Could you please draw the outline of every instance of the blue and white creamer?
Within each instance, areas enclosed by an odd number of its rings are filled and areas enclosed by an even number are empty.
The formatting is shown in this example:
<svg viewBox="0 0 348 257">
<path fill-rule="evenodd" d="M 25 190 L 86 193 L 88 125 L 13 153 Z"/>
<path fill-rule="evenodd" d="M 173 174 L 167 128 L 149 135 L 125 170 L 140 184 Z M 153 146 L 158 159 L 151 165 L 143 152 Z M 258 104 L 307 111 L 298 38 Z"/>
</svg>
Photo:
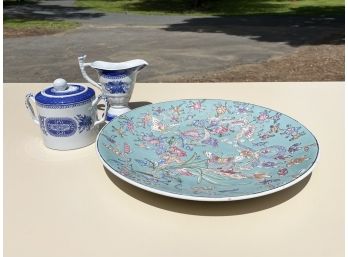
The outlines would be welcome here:
<svg viewBox="0 0 348 257">
<path fill-rule="evenodd" d="M 103 94 L 107 97 L 110 107 L 107 111 L 107 122 L 118 116 L 129 111 L 128 103 L 131 97 L 138 72 L 143 68 L 149 64 L 146 61 L 138 59 L 117 63 L 106 62 L 102 61 L 97 61 L 90 63 L 85 63 L 86 55 L 78 58 L 82 75 L 88 82 L 102 90 Z M 90 67 L 96 70 L 99 76 L 99 83 L 96 82 L 89 77 L 85 71 L 85 67 Z"/>
</svg>

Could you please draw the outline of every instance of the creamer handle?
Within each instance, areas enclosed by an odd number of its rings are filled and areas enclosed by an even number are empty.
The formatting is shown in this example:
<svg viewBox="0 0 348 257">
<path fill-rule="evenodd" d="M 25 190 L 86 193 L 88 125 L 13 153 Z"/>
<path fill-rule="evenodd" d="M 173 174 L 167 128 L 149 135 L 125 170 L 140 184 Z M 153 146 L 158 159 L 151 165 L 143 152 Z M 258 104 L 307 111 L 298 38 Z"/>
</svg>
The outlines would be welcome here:
<svg viewBox="0 0 348 257">
<path fill-rule="evenodd" d="M 31 99 L 34 103 L 36 103 L 35 99 L 32 93 L 30 93 L 26 95 L 25 100 L 25 105 L 27 109 L 30 113 L 33 121 L 38 125 L 39 125 L 39 121 L 37 116 L 36 115 L 34 111 L 34 109 L 31 103 L 30 102 Z"/>
<path fill-rule="evenodd" d="M 86 63 L 84 62 L 87 56 L 88 55 L 83 55 L 85 56 L 78 57 L 79 66 L 83 77 L 90 83 L 100 89 L 102 88 L 100 84 L 91 79 L 88 75 L 85 70 L 85 67 L 91 67 L 91 63 Z"/>
<path fill-rule="evenodd" d="M 92 108 L 97 112 L 97 104 L 102 100 L 106 101 L 105 102 L 105 109 L 103 113 L 101 118 L 99 120 L 98 118 L 98 114 L 97 114 L 97 118 L 94 124 L 95 127 L 97 125 L 104 122 L 106 118 L 106 113 L 109 108 L 109 104 L 107 100 L 106 96 L 102 95 L 99 95 L 92 103 Z"/>
</svg>

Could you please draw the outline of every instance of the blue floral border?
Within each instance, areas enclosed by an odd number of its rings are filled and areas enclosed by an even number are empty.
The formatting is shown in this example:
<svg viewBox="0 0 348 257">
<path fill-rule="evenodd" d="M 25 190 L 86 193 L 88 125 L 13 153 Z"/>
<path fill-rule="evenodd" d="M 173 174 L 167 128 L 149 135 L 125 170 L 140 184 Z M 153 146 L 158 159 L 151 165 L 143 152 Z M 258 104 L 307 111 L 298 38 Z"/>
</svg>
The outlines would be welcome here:
<svg viewBox="0 0 348 257">
<path fill-rule="evenodd" d="M 62 109 L 71 108 L 83 105 L 87 103 L 92 101 L 92 99 L 90 99 L 76 103 L 66 104 L 59 104 L 61 105 L 55 104 L 43 104 L 39 102 L 37 102 L 37 105 L 44 108 L 53 109 Z"/>
</svg>

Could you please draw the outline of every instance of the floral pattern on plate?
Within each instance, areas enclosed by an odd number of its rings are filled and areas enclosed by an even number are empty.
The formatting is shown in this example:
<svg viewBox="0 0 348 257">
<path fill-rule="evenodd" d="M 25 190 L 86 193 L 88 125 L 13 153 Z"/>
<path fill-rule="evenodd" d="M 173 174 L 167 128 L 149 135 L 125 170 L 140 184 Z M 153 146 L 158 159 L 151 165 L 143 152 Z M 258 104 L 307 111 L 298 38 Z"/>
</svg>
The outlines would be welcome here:
<svg viewBox="0 0 348 257">
<path fill-rule="evenodd" d="M 251 104 L 226 100 L 209 100 L 194 99 L 167 102 L 144 106 L 127 113 L 111 121 L 100 133 L 97 140 L 97 149 L 102 160 L 113 173 L 132 184 L 153 192 L 165 195 L 184 199 L 213 201 L 234 200 L 250 198 L 280 190 L 292 184 L 308 174 L 317 158 L 319 149 L 317 141 L 310 131 L 294 119 L 274 110 Z"/>
</svg>

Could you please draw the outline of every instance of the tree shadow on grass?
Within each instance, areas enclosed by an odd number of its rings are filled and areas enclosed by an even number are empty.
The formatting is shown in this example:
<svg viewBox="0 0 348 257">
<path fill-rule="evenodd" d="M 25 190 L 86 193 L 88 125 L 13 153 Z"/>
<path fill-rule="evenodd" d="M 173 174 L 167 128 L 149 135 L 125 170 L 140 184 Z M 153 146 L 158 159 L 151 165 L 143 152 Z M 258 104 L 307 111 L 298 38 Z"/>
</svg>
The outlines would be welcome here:
<svg viewBox="0 0 348 257">
<path fill-rule="evenodd" d="M 344 15 L 344 1 L 341 6 L 337 5 L 320 6 L 316 5 L 312 6 L 308 5 L 307 1 L 274 0 L 232 0 L 202 0 L 201 6 L 193 7 L 193 0 L 138 0 L 136 1 L 131 1 L 125 2 L 124 6 L 128 11 L 147 12 L 172 13 L 178 14 L 197 13 L 211 15 L 211 14 L 220 15 L 225 15 L 229 16 L 234 15 L 248 15 L 273 14 L 310 15 Z"/>
<path fill-rule="evenodd" d="M 41 2 L 34 2 L 26 3 L 19 5 L 8 5 L 4 6 L 4 19 L 34 20 L 51 20 L 74 19 L 85 19 L 96 18 L 106 15 L 101 12 L 96 12 L 87 8 L 79 7 L 71 7 L 69 6 L 49 4 L 49 1 Z"/>
<path fill-rule="evenodd" d="M 226 15 L 242 15 L 259 13 L 272 12 L 276 12 L 283 8 L 287 8 L 288 4 L 284 2 L 280 1 L 275 3 L 262 1 L 258 0 L 232 0 L 234 1 L 226 0 L 218 0 L 203 1 L 201 5 L 198 7 L 193 8 L 192 4 L 193 0 L 143 0 L 139 1 L 131 2 L 125 5 L 127 10 L 132 11 L 157 12 L 164 13 L 186 14 L 193 13 Z"/>
<path fill-rule="evenodd" d="M 202 6 L 193 10 L 190 6 L 191 1 L 175 0 L 143 0 L 127 4 L 127 10 L 134 11 L 146 11 L 170 13 L 189 13 L 191 11 L 210 14 L 215 12 L 216 16 L 205 17 L 189 18 L 183 22 L 168 25 L 164 30 L 169 31 L 206 33 L 222 33 L 234 36 L 239 36 L 248 37 L 254 40 L 265 42 L 283 42 L 293 46 L 309 45 L 332 44 L 344 44 L 344 39 L 345 35 L 344 28 L 344 6 L 305 6 L 298 2 L 281 1 L 241 0 L 228 1 L 224 0 L 216 0 L 204 1 Z"/>
<path fill-rule="evenodd" d="M 125 5 L 125 9 L 129 11 L 151 12 L 170 13 L 185 13 L 190 12 L 190 7 L 189 2 L 191 1 L 173 0 L 142 0 L 144 1 L 131 2 Z"/>
<path fill-rule="evenodd" d="M 22 0 L 22 2 L 19 2 L 16 0 L 17 1 L 13 0 L 3 0 L 3 5 L 5 8 L 8 7 L 13 6 L 17 6 L 25 4 L 35 4 L 39 1 L 37 0 Z"/>
<path fill-rule="evenodd" d="M 290 17 L 280 16 L 276 17 L 266 16 L 236 17 L 218 17 L 192 18 L 184 21 L 186 23 L 172 24 L 163 29 L 169 31 L 191 32 L 204 33 L 222 33 L 234 36 L 248 37 L 254 40 L 264 42 L 283 42 L 292 46 L 330 44 L 335 45 L 344 44 L 345 33 L 344 28 L 344 18 L 336 17 L 331 18 L 321 17 Z M 343 23 L 340 22 L 342 19 Z"/>
</svg>

